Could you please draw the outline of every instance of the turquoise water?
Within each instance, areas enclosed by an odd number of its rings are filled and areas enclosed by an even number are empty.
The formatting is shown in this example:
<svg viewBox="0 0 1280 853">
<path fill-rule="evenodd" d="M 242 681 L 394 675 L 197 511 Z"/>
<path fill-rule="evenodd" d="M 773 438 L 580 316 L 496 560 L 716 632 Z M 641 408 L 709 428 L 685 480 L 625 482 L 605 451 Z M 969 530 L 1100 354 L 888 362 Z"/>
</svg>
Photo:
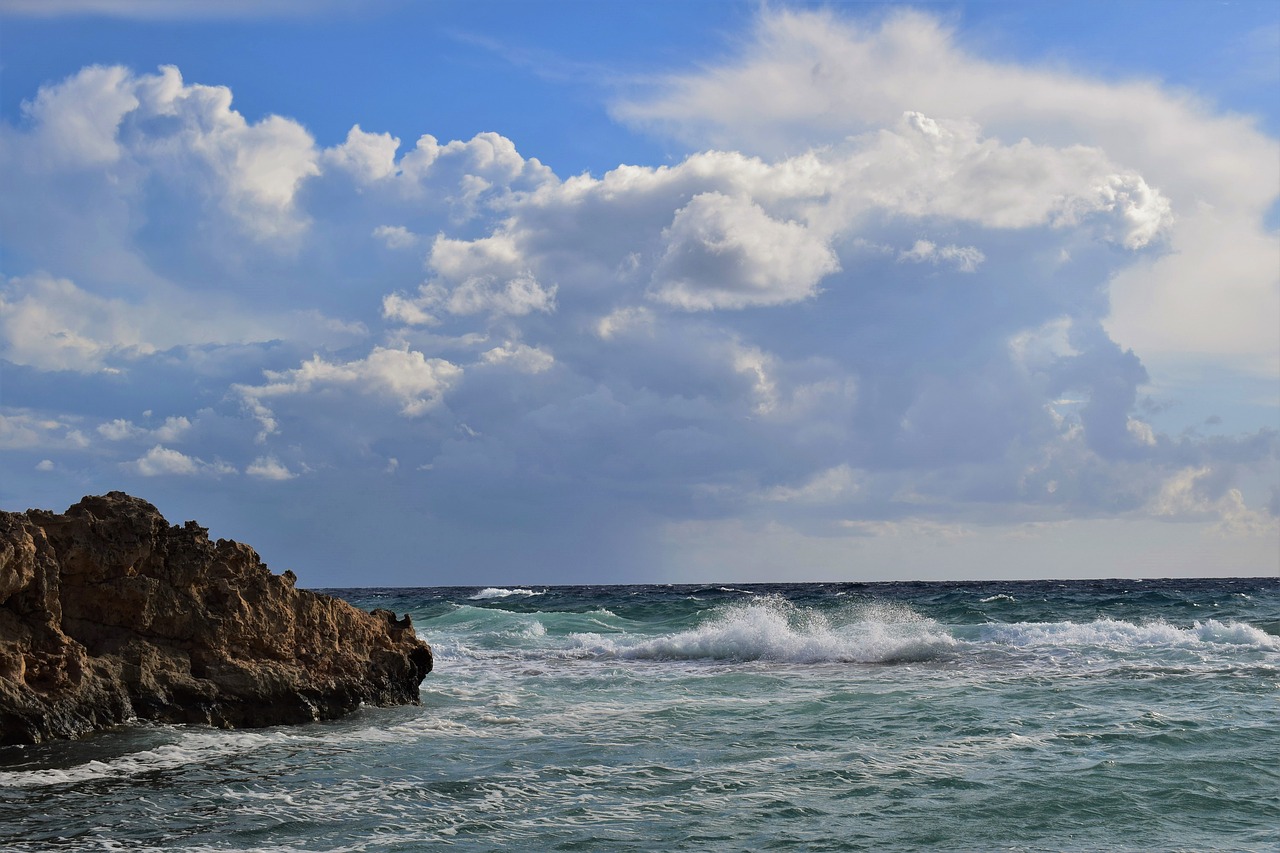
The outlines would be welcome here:
<svg viewBox="0 0 1280 853">
<path fill-rule="evenodd" d="M 0 850 L 326 851 L 505 850 L 659 851 L 676 850 L 1272 851 L 1280 849 L 1280 580 L 1243 580 L 841 585 L 457 588 L 331 591 L 360 605 L 408 611 L 436 653 L 436 670 L 423 685 L 422 707 L 364 710 L 346 721 L 242 732 L 136 724 L 80 742 L 0 750 Z"/>
</svg>

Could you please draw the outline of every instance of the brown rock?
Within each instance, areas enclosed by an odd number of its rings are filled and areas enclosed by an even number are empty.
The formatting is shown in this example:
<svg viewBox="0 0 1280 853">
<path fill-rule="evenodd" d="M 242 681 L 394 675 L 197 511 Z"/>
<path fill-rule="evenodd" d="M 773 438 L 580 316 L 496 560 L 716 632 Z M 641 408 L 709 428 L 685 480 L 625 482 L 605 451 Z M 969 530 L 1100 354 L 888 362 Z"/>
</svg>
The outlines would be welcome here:
<svg viewBox="0 0 1280 853">
<path fill-rule="evenodd" d="M 35 509 L 24 513 L 0 512 L 0 743 L 27 743 L 77 735 L 134 718 L 225 727 L 251 727 L 334 718 L 355 710 L 361 704 L 417 704 L 419 684 L 432 667 L 431 647 L 417 639 L 408 616 L 399 621 L 386 609 L 365 613 L 340 600 L 294 587 L 294 573 L 272 574 L 250 547 L 226 539 L 213 542 L 195 521 L 171 528 L 153 505 L 118 491 L 87 498 L 60 514 Z"/>
</svg>

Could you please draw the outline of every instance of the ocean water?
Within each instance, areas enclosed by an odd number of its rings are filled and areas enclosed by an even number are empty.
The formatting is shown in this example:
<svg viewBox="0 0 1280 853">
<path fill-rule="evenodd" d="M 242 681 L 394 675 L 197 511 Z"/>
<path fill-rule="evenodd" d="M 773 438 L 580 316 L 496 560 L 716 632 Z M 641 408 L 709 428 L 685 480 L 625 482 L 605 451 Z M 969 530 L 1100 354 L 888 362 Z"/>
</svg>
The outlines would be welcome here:
<svg viewBox="0 0 1280 853">
<path fill-rule="evenodd" d="M 261 851 L 669 851 L 673 850 L 1280 851 L 1280 579 L 1237 580 L 379 589 L 330 590 L 362 607 L 411 612 L 418 630 L 434 647 L 437 669 L 423 684 L 421 707 L 368 708 L 345 720 L 299 727 L 233 731 L 137 724 L 75 742 L 0 750 L 0 850 Z"/>
</svg>

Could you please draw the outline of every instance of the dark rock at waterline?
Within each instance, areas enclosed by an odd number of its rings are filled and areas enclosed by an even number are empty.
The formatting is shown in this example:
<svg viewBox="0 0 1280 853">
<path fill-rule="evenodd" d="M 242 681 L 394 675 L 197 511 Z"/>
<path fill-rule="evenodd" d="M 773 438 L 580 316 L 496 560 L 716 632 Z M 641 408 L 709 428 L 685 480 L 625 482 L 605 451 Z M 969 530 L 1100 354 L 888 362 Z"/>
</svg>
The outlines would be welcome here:
<svg viewBox="0 0 1280 853">
<path fill-rule="evenodd" d="M 420 681 L 433 669 L 430 646 L 417 639 L 408 616 L 401 620 L 385 609 L 366 613 L 338 599 L 295 588 L 293 572 L 273 575 L 251 547 L 229 540 L 212 541 L 196 522 L 171 527 L 152 504 L 118 491 L 86 498 L 61 514 L 40 510 L 0 514 L 0 744 L 31 743 L 76 736 L 135 718 L 226 727 L 252 727 L 330 719 L 349 713 L 362 704 L 417 704 Z"/>
</svg>

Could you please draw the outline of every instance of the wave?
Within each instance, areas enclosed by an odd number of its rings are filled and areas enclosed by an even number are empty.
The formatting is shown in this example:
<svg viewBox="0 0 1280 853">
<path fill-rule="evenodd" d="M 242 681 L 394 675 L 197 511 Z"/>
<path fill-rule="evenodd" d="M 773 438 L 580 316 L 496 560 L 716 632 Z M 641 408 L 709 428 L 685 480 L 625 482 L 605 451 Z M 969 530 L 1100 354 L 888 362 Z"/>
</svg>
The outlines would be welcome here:
<svg viewBox="0 0 1280 853">
<path fill-rule="evenodd" d="M 931 660 L 949 652 L 955 645 L 954 639 L 934 622 L 905 607 L 888 605 L 864 605 L 834 614 L 834 618 L 812 610 L 799 608 L 779 597 L 764 597 L 750 602 L 721 608 L 711 619 L 696 627 L 649 639 L 615 638 L 585 633 L 574 637 L 585 651 L 623 659 L 664 661 L 669 660 L 759 661 L 795 663 L 848 662 L 867 663 L 889 663 Z"/>
<path fill-rule="evenodd" d="M 234 756 L 255 752 L 277 743 L 290 736 L 273 731 L 267 734 L 252 732 L 197 729 L 173 729 L 181 733 L 179 741 L 103 760 L 92 760 L 71 767 L 28 770 L 0 771 L 0 787 L 38 787 L 78 783 L 95 780 L 128 778 L 142 774 L 169 771 L 211 761 L 223 762 Z"/>
<path fill-rule="evenodd" d="M 1280 653 L 1280 638 L 1248 624 L 1209 619 L 1184 628 L 1160 621 L 1138 624 L 1107 618 L 1101 618 L 1085 623 L 1072 622 L 988 624 L 979 629 L 980 641 L 1020 647 L 1100 647 L 1115 650 L 1130 650 L 1156 648 L 1201 648 L 1207 645 L 1243 647 Z"/>
<path fill-rule="evenodd" d="M 988 603 L 1003 602 L 1016 603 L 1016 598 L 1010 595 L 1004 594 L 998 594 L 980 599 L 980 603 Z"/>
<path fill-rule="evenodd" d="M 470 660 L 690 661 L 757 662 L 808 664 L 829 662 L 896 663 L 962 659 L 988 651 L 1002 654 L 1024 650 L 1037 660 L 1044 652 L 1108 656 L 1157 655 L 1168 652 L 1212 659 L 1280 653 L 1280 637 L 1262 627 L 1224 617 L 1180 625 L 1158 620 L 1142 621 L 1100 617 L 1089 621 L 1001 622 L 974 611 L 978 621 L 936 621 L 901 603 L 830 598 L 818 605 L 794 603 L 779 595 L 754 595 L 708 608 L 691 606 L 685 598 L 660 607 L 624 610 L 625 616 L 600 606 L 590 611 L 526 611 L 474 604 L 454 604 L 449 611 L 424 620 L 418 629 L 433 643 L 438 659 L 460 663 Z M 993 595 L 988 607 L 1006 598 Z"/>
<path fill-rule="evenodd" d="M 481 600 L 498 599 L 516 596 L 534 596 L 546 594 L 544 592 L 521 588 L 510 589 L 502 588 L 489 587 L 481 590 L 475 594 L 469 597 L 469 600 Z"/>
</svg>

